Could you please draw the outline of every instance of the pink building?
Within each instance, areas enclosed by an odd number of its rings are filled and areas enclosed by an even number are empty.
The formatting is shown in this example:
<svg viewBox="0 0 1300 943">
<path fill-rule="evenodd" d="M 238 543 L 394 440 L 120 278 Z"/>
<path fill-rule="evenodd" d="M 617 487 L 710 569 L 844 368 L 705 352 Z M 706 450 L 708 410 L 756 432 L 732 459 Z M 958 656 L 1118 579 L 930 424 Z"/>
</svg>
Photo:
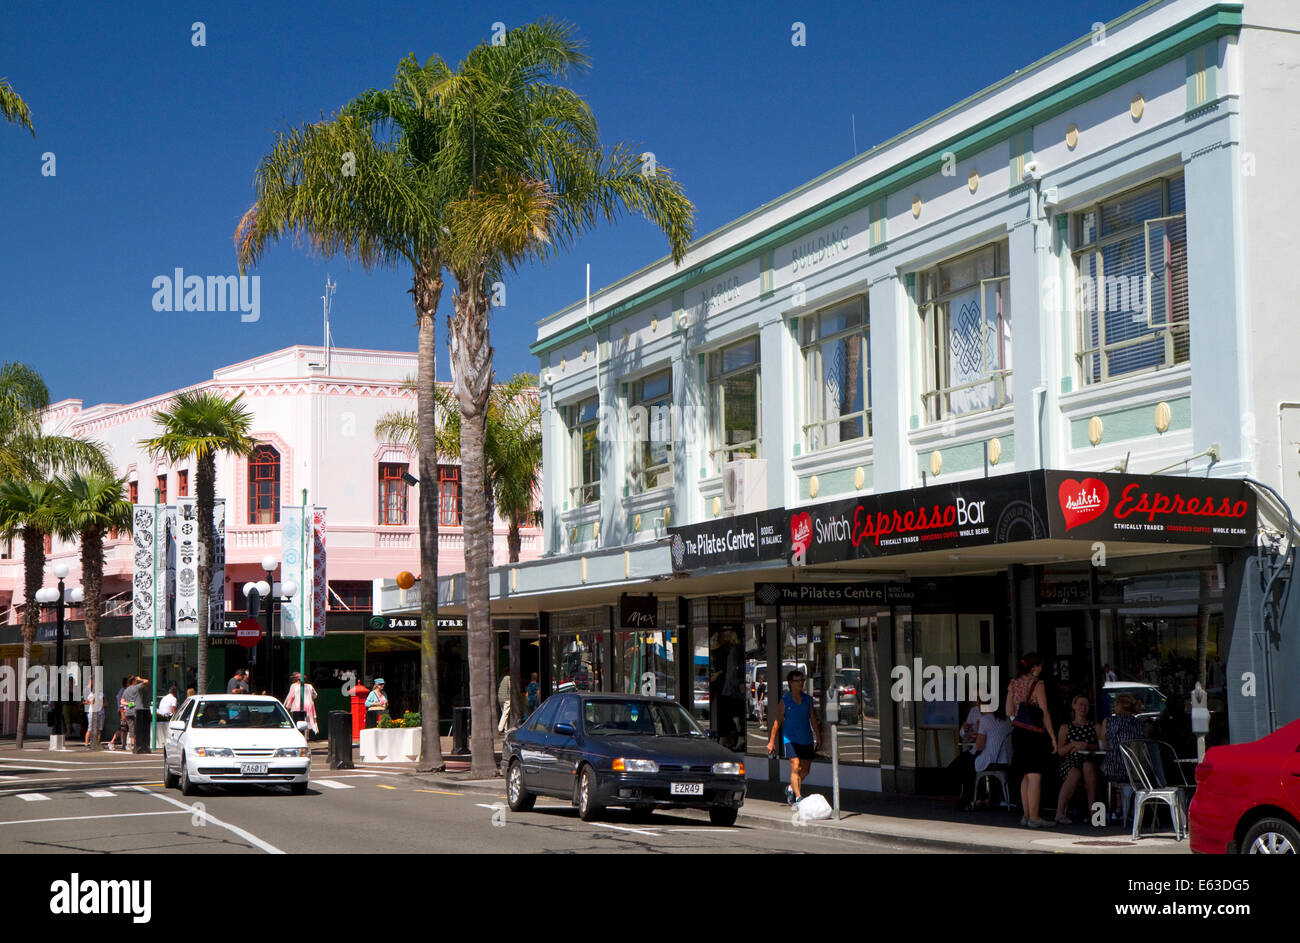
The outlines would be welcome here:
<svg viewBox="0 0 1300 943">
<path fill-rule="evenodd" d="M 331 348 L 328 368 L 323 347 L 295 346 L 216 370 L 211 379 L 192 387 L 241 394 L 253 417 L 252 436 L 260 444 L 250 458 L 217 457 L 216 495 L 225 499 L 227 544 L 225 597 L 235 619 L 244 611 L 243 584 L 267 578 L 260 561 L 280 554 L 280 508 L 307 502 L 328 508 L 329 633 L 367 642 L 337 650 L 334 639 L 309 645 L 309 657 L 320 662 L 347 663 L 361 678 L 385 670 L 418 678 L 418 658 L 381 658 L 413 649 L 410 626 L 373 628 L 371 613 L 375 582 L 407 570 L 419 575 L 418 488 L 403 481 L 403 473 L 419 477 L 413 446 L 379 440 L 373 427 L 385 412 L 416 410 L 415 393 L 403 385 L 416 372 L 415 353 Z M 153 416 L 168 405 L 175 391 L 134 403 L 85 406 L 79 399 L 62 400 L 50 409 L 47 428 L 64 434 L 93 439 L 106 446 L 135 503 L 152 503 L 157 488 L 163 505 L 195 491 L 194 463 L 151 458 L 138 442 L 158 432 Z M 129 639 L 132 556 L 130 534 L 121 534 L 106 546 L 104 592 L 106 616 L 125 616 L 125 625 L 105 624 L 105 668 L 111 697 L 120 675 L 152 663 L 152 642 L 119 646 Z M 464 571 L 459 463 L 440 464 L 439 573 Z M 0 658 L 12 661 L 24 595 L 21 540 L 0 545 Z M 160 640 L 160 681 L 182 683 L 193 662 L 193 640 Z M 68 588 L 81 584 L 78 546 L 55 539 L 47 544 L 47 585 L 54 585 L 49 566 L 61 560 L 69 565 Z M 286 643 L 277 643 L 277 651 L 259 650 L 262 680 L 254 667 L 255 686 L 276 690 L 281 685 L 279 660 L 287 651 Z M 542 548 L 539 528 L 523 532 L 521 559 L 534 559 Z M 495 562 L 507 561 L 506 524 L 495 523 Z M 241 660 L 246 650 L 229 647 L 214 674 Z M 74 640 L 65 661 L 88 656 L 88 645 Z M 53 645 L 43 644 L 41 661 L 53 661 Z M 79 610 L 72 608 L 67 618 L 79 621 Z M 214 651 L 226 648 L 225 640 L 215 640 Z"/>
</svg>

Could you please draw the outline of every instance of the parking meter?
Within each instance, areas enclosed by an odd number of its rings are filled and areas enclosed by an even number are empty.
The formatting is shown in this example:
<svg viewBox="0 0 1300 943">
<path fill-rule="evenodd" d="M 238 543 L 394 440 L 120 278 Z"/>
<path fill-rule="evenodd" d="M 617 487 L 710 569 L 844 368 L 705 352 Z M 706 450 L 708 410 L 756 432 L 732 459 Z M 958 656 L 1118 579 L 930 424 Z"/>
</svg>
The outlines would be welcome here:
<svg viewBox="0 0 1300 943">
<path fill-rule="evenodd" d="M 1210 729 L 1210 713 L 1208 709 L 1208 700 L 1207 693 L 1198 681 L 1191 695 L 1191 729 L 1193 734 L 1198 735 L 1208 734 Z"/>
</svg>

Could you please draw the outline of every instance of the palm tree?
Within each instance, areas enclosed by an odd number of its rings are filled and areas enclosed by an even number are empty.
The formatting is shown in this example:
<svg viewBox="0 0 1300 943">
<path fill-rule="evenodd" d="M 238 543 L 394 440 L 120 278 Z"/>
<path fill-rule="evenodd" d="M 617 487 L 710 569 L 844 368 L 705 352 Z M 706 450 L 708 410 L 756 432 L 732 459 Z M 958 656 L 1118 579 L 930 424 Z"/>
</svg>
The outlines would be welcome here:
<svg viewBox="0 0 1300 943">
<path fill-rule="evenodd" d="M 580 96 L 553 81 L 588 65 L 572 27 L 547 20 L 510 31 L 504 45 L 480 44 L 436 90 L 444 117 L 440 156 L 454 195 L 445 212 L 449 229 L 447 263 L 456 280 L 450 342 L 455 394 L 460 406 L 466 542 L 466 600 L 472 718 L 471 775 L 486 776 L 493 772 L 492 721 L 488 707 L 492 688 L 491 633 L 487 576 L 492 540 L 484 485 L 486 416 L 493 376 L 488 320 L 490 283 L 527 260 L 550 257 L 604 219 L 613 221 L 624 213 L 643 213 L 668 236 L 673 261 L 681 262 L 693 229 L 694 208 L 666 167 L 644 173 L 641 152 L 622 143 L 602 150 L 593 113 Z"/>
<path fill-rule="evenodd" d="M 534 510 L 542 473 L 542 446 L 539 399 L 536 392 L 537 377 L 522 372 L 506 383 L 494 385 L 487 410 L 485 437 L 485 457 L 490 521 L 498 512 L 508 525 L 508 563 L 518 563 L 521 549 L 521 528 L 537 520 L 539 513 Z M 444 421 L 437 427 L 436 450 L 439 455 L 460 459 L 461 438 L 459 406 L 446 386 L 435 388 L 435 399 Z M 416 415 L 405 411 L 394 411 L 382 415 L 375 425 L 375 434 L 387 441 L 415 445 L 418 441 Z"/>
<path fill-rule="evenodd" d="M 104 559 L 104 537 L 114 530 L 129 531 L 132 525 L 133 508 L 124 496 L 126 479 L 103 475 L 74 473 L 68 479 L 56 481 L 57 528 L 61 538 L 79 540 L 84 595 L 83 616 L 91 653 L 92 676 L 98 679 L 101 657 L 99 636 Z M 90 749 L 99 749 L 100 735 L 97 712 L 92 712 L 88 719 L 90 726 Z"/>
<path fill-rule="evenodd" d="M 16 536 L 22 537 L 24 552 L 24 606 L 21 633 L 23 648 L 21 665 L 30 665 L 32 647 L 40 618 L 40 607 L 35 595 L 43 584 L 45 561 L 44 537 L 56 528 L 55 488 L 46 483 L 10 479 L 0 482 L 0 538 L 9 540 Z M 28 698 L 20 697 L 16 749 L 23 749 L 28 711 Z M 27 683 L 24 677 L 19 683 Z"/>
<path fill-rule="evenodd" d="M 155 457 L 163 456 L 173 463 L 191 458 L 196 464 L 196 512 L 198 516 L 198 600 L 199 629 L 197 659 L 197 694 L 208 693 L 208 645 L 215 494 L 215 461 L 219 452 L 241 457 L 249 455 L 257 445 L 249 435 L 253 416 L 242 403 L 242 393 L 228 400 L 215 390 L 192 390 L 177 394 L 169 409 L 154 414 L 154 420 L 163 430 L 160 435 L 139 442 Z"/>
<path fill-rule="evenodd" d="M 0 77 L 0 116 L 10 123 L 15 123 L 25 127 L 35 136 L 33 126 L 31 122 L 30 108 L 27 104 L 14 90 L 6 78 Z"/>
<path fill-rule="evenodd" d="M 273 149 L 262 159 L 255 177 L 256 201 L 234 234 L 240 268 L 257 263 L 268 244 L 290 235 L 304 239 L 324 256 L 342 254 L 367 268 L 410 266 L 413 273 L 413 295 L 418 335 L 417 382 L 418 469 L 421 481 L 437 483 L 435 382 L 436 378 L 435 314 L 443 292 L 445 185 L 435 161 L 440 149 L 438 106 L 431 89 L 450 73 L 444 61 L 434 55 L 422 67 L 412 55 L 399 63 L 392 89 L 372 89 L 355 98 L 329 120 L 277 133 Z M 442 770 L 437 683 L 437 623 L 438 495 L 436 486 L 420 488 L 421 648 L 422 771 Z"/>
<path fill-rule="evenodd" d="M 112 470 L 103 447 L 94 441 L 45 433 L 43 422 L 50 403 L 49 391 L 39 373 L 24 363 L 6 363 L 0 366 L 0 479 L 43 481 L 60 469 L 84 469 L 106 474 Z"/>
</svg>

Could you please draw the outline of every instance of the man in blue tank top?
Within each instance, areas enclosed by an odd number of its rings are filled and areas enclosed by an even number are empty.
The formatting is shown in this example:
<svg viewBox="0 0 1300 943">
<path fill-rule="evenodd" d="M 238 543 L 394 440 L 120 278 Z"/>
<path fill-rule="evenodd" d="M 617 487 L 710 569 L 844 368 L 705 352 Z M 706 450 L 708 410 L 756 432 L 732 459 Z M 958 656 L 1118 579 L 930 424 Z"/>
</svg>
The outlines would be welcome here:
<svg viewBox="0 0 1300 943">
<path fill-rule="evenodd" d="M 778 730 L 782 736 L 785 758 L 790 759 L 790 783 L 786 791 L 787 802 L 791 805 L 802 799 L 802 783 L 810 771 L 814 756 L 821 744 L 821 729 L 812 698 L 805 693 L 805 674 L 796 668 L 787 674 L 788 691 L 781 698 L 774 716 L 768 746 L 769 755 L 775 752 Z"/>
</svg>

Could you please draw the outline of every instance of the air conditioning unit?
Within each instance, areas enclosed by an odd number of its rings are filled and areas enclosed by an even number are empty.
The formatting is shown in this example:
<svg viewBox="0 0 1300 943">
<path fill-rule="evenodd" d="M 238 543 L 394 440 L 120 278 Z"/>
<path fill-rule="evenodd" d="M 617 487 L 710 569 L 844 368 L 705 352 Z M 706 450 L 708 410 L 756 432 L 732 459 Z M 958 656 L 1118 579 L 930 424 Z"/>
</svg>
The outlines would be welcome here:
<svg viewBox="0 0 1300 943">
<path fill-rule="evenodd" d="M 757 459 L 744 459 L 724 464 L 722 480 L 723 488 L 722 502 L 724 511 L 729 514 L 741 514 L 767 510 L 767 478 L 766 461 Z"/>
</svg>

